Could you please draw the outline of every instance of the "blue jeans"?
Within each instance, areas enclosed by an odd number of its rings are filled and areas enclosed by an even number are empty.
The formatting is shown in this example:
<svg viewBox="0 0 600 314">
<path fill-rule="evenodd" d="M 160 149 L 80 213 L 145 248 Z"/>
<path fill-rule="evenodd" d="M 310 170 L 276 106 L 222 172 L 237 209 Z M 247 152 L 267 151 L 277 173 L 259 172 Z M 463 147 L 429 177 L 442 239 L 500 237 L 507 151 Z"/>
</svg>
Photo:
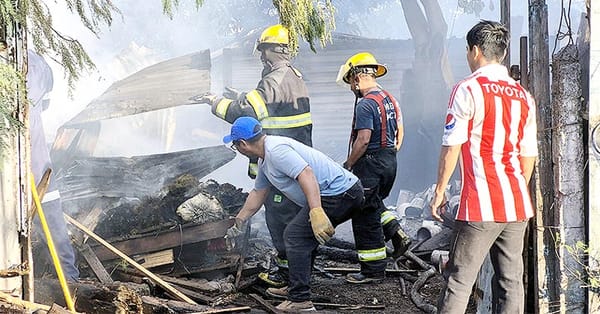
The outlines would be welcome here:
<svg viewBox="0 0 600 314">
<path fill-rule="evenodd" d="M 446 286 L 440 296 L 438 313 L 465 313 L 470 294 L 480 268 L 488 252 L 495 272 L 493 286 L 497 287 L 494 297 L 497 301 L 493 312 L 516 314 L 524 312 L 524 290 L 522 278 L 523 272 L 523 263 L 522 256 L 525 232 L 527 221 L 503 223 L 491 222 L 466 222 L 457 220 L 454 225 L 454 237 L 449 260 L 444 272 L 444 277 L 446 281 Z"/>
<path fill-rule="evenodd" d="M 309 208 L 302 208 L 287 226 L 284 232 L 284 237 L 288 261 L 290 278 L 289 279 L 289 294 L 288 298 L 290 301 L 299 302 L 310 300 L 310 284 L 312 265 L 313 259 L 318 243 L 313 234 L 311 225 L 309 221 Z M 333 196 L 321 196 L 322 206 L 324 210 L 334 227 L 350 219 L 361 211 L 364 197 L 362 185 L 358 182 L 345 192 L 339 195 Z"/>
</svg>

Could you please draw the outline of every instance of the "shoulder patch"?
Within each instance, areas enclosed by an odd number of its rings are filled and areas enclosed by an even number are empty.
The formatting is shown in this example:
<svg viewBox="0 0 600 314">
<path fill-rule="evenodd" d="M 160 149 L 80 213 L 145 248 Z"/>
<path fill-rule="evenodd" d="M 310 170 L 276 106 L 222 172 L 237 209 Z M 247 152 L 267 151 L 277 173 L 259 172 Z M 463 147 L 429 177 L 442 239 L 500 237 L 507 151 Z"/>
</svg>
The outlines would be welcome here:
<svg viewBox="0 0 600 314">
<path fill-rule="evenodd" d="M 447 114 L 446 118 L 445 127 L 446 130 L 450 130 L 454 128 L 456 121 L 455 117 L 451 114 Z"/>
</svg>

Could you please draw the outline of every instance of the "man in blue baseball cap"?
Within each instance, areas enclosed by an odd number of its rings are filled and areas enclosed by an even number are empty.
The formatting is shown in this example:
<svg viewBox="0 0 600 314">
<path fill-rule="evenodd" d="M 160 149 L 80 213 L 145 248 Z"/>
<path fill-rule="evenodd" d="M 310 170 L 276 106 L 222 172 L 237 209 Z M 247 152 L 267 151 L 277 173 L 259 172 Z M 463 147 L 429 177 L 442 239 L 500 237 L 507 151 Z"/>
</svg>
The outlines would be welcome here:
<svg viewBox="0 0 600 314">
<path fill-rule="evenodd" d="M 356 176 L 319 151 L 290 138 L 263 134 L 261 125 L 256 119 L 249 117 L 239 117 L 232 125 L 230 134 L 224 137 L 224 143 L 233 143 L 231 147 L 246 156 L 258 158 L 258 172 L 253 190 L 249 194 L 243 206 L 236 217 L 236 224 L 240 225 L 254 215 L 261 207 L 270 189 L 275 188 L 279 190 L 288 198 L 302 208 L 288 224 L 284 232 L 284 238 L 289 267 L 289 286 L 282 288 L 268 288 L 277 291 L 277 295 L 287 295 L 287 300 L 276 307 L 280 310 L 288 312 L 311 311 L 315 310 L 310 297 L 310 281 L 312 265 L 312 258 L 319 244 L 323 244 L 333 236 L 337 225 L 353 217 L 353 224 L 361 221 L 361 209 L 364 198 L 362 185 Z M 360 239 L 361 234 L 354 234 L 355 238 Z"/>
</svg>

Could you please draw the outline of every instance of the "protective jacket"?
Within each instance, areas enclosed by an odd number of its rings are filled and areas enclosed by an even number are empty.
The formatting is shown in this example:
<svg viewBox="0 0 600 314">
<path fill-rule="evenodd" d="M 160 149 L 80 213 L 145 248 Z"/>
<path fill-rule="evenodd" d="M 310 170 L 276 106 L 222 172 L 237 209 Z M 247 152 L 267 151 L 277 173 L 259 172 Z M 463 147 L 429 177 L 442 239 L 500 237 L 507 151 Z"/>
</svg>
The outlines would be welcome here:
<svg viewBox="0 0 600 314">
<path fill-rule="evenodd" d="M 289 64 L 289 57 L 285 54 L 270 52 L 271 55 L 266 57 L 262 78 L 255 89 L 246 93 L 242 93 L 238 99 L 223 98 L 212 106 L 212 113 L 231 124 L 240 116 L 251 116 L 260 121 L 266 134 L 290 137 L 311 147 L 312 123 L 308 91 L 300 72 Z"/>
</svg>

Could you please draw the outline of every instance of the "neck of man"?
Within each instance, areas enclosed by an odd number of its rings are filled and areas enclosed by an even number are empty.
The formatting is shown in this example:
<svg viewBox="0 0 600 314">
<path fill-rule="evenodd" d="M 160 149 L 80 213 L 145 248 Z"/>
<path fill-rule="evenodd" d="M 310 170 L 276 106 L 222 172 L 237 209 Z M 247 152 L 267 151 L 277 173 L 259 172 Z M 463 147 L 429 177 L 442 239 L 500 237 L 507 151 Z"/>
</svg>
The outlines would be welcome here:
<svg viewBox="0 0 600 314">
<path fill-rule="evenodd" d="M 360 89 L 361 93 L 363 96 L 363 97 L 372 91 L 377 90 L 379 90 L 379 88 L 376 82 L 374 80 L 373 82 L 368 84 L 367 86 Z"/>
</svg>

